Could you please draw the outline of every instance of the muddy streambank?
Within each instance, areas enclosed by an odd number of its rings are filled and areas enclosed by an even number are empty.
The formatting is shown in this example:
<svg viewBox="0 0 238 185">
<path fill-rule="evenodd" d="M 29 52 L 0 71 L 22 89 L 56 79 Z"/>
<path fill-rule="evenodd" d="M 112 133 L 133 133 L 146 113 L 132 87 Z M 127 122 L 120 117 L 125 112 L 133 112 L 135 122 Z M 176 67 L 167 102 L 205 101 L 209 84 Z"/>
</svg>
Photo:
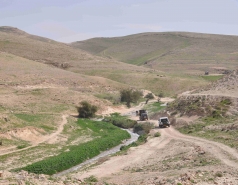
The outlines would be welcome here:
<svg viewBox="0 0 238 185">
<path fill-rule="evenodd" d="M 99 159 L 103 157 L 105 157 L 115 153 L 119 151 L 120 151 L 121 146 L 126 146 L 138 140 L 139 135 L 130 131 L 131 130 L 125 129 L 131 136 L 131 138 L 126 140 L 125 142 L 117 146 L 106 151 L 100 153 L 99 155 L 92 158 L 80 164 L 69 169 L 58 173 L 52 176 L 57 177 L 59 177 L 63 175 L 65 175 L 69 173 L 74 172 L 78 170 L 84 166 L 90 164 L 94 163 L 95 162 Z"/>
</svg>

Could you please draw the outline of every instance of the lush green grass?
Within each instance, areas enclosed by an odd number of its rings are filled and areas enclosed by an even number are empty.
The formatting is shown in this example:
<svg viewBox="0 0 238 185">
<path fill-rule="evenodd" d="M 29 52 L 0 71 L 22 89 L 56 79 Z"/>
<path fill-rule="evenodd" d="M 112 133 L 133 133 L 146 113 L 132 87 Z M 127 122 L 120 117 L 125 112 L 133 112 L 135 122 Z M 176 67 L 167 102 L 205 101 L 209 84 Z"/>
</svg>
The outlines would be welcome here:
<svg viewBox="0 0 238 185">
<path fill-rule="evenodd" d="M 212 76 L 207 75 L 205 76 L 201 76 L 202 78 L 208 81 L 212 81 L 210 82 L 216 81 L 222 78 L 224 76 L 222 75 L 210 75 Z"/>
<path fill-rule="evenodd" d="M 35 114 L 15 114 L 16 117 L 20 119 L 29 123 L 39 122 L 43 120 L 45 120 L 43 119 L 48 116 L 45 115 L 43 115 L 37 114 L 39 115 Z"/>
<path fill-rule="evenodd" d="M 238 118 L 236 117 L 223 117 L 215 118 L 211 117 L 208 117 L 201 119 L 193 124 L 184 126 L 180 128 L 179 129 L 180 132 L 194 136 L 196 136 L 212 140 L 223 143 L 231 147 L 237 148 L 238 150 L 238 141 L 237 143 L 238 134 L 237 129 L 238 131 Z"/>
<path fill-rule="evenodd" d="M 16 117 L 24 122 L 24 124 L 28 125 L 35 126 L 39 127 L 45 130 L 46 131 L 50 131 L 54 130 L 54 127 L 51 126 L 51 124 L 45 124 L 45 122 L 49 123 L 49 119 L 50 120 L 54 121 L 54 119 L 52 115 L 42 114 L 26 114 L 20 113 L 22 114 L 15 114 Z"/>
<path fill-rule="evenodd" d="M 81 145 L 70 146 L 68 152 L 64 152 L 56 156 L 53 156 L 38 162 L 32 164 L 22 168 L 21 169 L 38 174 L 42 173 L 51 175 L 56 173 L 67 169 L 83 162 L 84 161 L 97 155 L 102 151 L 106 150 L 120 144 L 121 141 L 130 137 L 128 133 L 109 123 L 93 121 L 84 119 L 77 120 L 81 130 L 91 130 L 93 136 L 98 137 L 90 142 L 79 144 Z"/>
</svg>

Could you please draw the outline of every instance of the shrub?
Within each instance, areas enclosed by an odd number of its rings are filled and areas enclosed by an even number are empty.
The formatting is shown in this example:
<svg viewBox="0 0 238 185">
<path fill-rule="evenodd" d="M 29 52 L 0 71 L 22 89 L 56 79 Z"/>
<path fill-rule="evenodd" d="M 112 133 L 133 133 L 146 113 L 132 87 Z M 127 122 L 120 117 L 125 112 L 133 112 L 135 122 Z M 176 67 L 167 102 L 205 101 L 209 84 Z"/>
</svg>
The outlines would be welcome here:
<svg viewBox="0 0 238 185">
<path fill-rule="evenodd" d="M 154 99 L 154 95 L 152 93 L 148 93 L 145 97 L 145 98 L 150 99 Z"/>
<path fill-rule="evenodd" d="M 157 95 L 161 98 L 164 97 L 164 93 L 162 92 L 161 92 Z"/>
<path fill-rule="evenodd" d="M 129 149 L 130 147 L 134 147 L 138 146 L 147 142 L 147 139 L 148 135 L 144 134 L 143 134 L 139 136 L 137 141 L 130 144 L 126 146 L 124 145 L 120 147 L 120 151 L 125 151 Z"/>
<path fill-rule="evenodd" d="M 137 90 L 128 89 L 126 90 L 121 90 L 120 92 L 121 98 L 121 102 L 126 102 L 127 107 L 131 107 L 131 103 L 137 103 L 140 97 L 142 97 L 142 93 L 141 92 Z"/>
<path fill-rule="evenodd" d="M 222 175 L 223 177 L 222 172 L 219 171 L 215 173 L 215 176 L 218 177 L 222 177 Z"/>
<path fill-rule="evenodd" d="M 76 107 L 79 115 L 78 116 L 78 117 L 83 118 L 90 118 L 94 117 L 96 112 L 97 112 L 98 108 L 96 106 L 92 105 L 86 101 L 82 101 L 80 104 L 82 105 L 78 107 Z"/>
<path fill-rule="evenodd" d="M 133 128 L 134 126 L 137 122 L 134 120 L 129 119 L 125 116 L 122 116 L 118 113 L 114 113 L 109 116 L 111 117 L 106 117 L 102 120 L 105 122 L 107 122 L 112 123 L 112 124 L 121 128 L 125 128 L 125 129 L 129 128 Z"/>
<path fill-rule="evenodd" d="M 150 130 L 155 126 L 153 124 L 149 122 L 146 122 L 142 124 L 140 123 L 135 125 L 133 131 L 134 132 L 140 135 L 147 134 L 151 131 Z"/>
<path fill-rule="evenodd" d="M 84 179 L 84 181 L 88 183 L 93 182 L 98 182 L 97 178 L 95 176 L 91 176 L 89 177 Z"/>
<path fill-rule="evenodd" d="M 158 132 L 157 131 L 154 135 L 154 137 L 160 137 L 162 135 Z"/>
</svg>

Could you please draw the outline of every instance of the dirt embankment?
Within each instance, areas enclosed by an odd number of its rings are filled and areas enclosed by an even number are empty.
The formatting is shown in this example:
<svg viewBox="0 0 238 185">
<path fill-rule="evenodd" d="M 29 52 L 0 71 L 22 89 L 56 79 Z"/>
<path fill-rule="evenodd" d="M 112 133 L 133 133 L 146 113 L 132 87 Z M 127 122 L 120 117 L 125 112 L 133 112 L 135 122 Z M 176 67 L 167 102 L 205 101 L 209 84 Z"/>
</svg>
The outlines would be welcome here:
<svg viewBox="0 0 238 185">
<path fill-rule="evenodd" d="M 34 128 L 25 128 L 16 130 L 14 133 L 11 133 L 12 131 L 9 133 L 10 137 L 11 137 L 17 134 L 18 139 L 20 137 L 21 137 L 26 140 L 32 141 L 32 145 L 28 147 L 26 147 L 22 149 L 17 149 L 15 146 L 6 148 L 1 148 L 0 151 L 0 156 L 6 155 L 7 154 L 11 154 L 15 152 L 19 152 L 25 150 L 27 150 L 36 146 L 37 146 L 42 143 L 46 142 L 50 143 L 54 143 L 57 139 L 59 134 L 63 131 L 64 126 L 67 122 L 67 119 L 68 115 L 62 115 L 62 120 L 59 124 L 58 129 L 53 133 L 49 135 L 42 136 L 40 133 L 40 136 L 38 131 Z M 20 133 L 17 133 L 18 132 Z"/>
</svg>

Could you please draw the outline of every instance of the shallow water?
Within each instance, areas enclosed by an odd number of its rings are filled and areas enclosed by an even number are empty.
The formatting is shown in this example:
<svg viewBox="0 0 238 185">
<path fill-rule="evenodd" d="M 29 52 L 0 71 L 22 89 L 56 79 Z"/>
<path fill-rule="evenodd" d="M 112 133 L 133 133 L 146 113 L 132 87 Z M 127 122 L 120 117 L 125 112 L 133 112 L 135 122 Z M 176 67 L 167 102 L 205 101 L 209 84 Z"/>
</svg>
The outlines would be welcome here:
<svg viewBox="0 0 238 185">
<path fill-rule="evenodd" d="M 139 135 L 134 133 L 127 129 L 125 129 L 131 136 L 131 138 L 126 140 L 125 142 L 117 146 L 106 151 L 101 152 L 99 155 L 92 158 L 80 164 L 69 169 L 58 173 L 52 176 L 57 177 L 58 177 L 66 174 L 72 172 L 76 171 L 86 165 L 93 163 L 99 159 L 103 157 L 108 156 L 117 152 L 120 151 L 121 146 L 126 146 L 138 140 Z"/>
</svg>

